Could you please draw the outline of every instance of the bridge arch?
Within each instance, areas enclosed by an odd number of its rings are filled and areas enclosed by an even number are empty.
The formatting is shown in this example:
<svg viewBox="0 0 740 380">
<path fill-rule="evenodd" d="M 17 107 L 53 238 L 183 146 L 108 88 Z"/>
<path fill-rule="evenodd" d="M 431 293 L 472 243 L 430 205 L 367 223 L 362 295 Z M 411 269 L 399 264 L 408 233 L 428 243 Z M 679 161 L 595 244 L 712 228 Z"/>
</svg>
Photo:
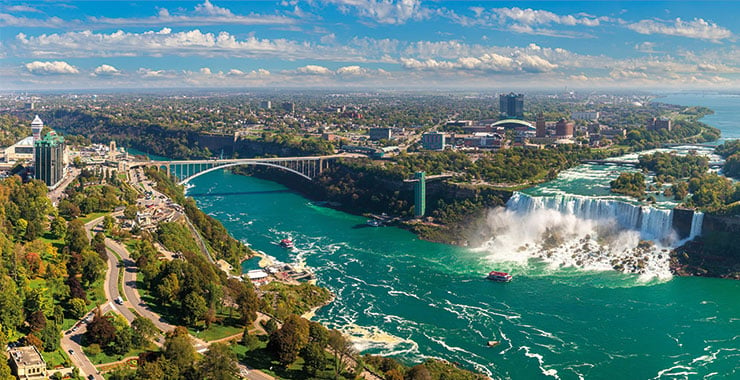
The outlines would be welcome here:
<svg viewBox="0 0 740 380">
<path fill-rule="evenodd" d="M 271 167 L 287 171 L 300 176 L 312 182 L 312 178 L 299 171 L 283 166 L 279 165 L 270 162 L 250 161 L 245 162 L 241 162 L 231 163 L 210 168 L 197 173 L 183 179 L 178 184 L 182 185 L 187 183 L 191 180 L 195 178 L 205 174 L 213 171 L 230 167 L 240 166 L 247 165 L 258 165 Z"/>
</svg>

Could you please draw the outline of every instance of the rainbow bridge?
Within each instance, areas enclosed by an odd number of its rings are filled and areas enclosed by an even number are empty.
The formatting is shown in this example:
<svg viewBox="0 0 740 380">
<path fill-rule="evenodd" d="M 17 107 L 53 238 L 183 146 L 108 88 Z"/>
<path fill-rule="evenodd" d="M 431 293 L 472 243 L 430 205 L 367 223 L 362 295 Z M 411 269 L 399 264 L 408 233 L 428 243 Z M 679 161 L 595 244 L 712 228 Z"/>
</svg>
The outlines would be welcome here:
<svg viewBox="0 0 740 380">
<path fill-rule="evenodd" d="M 261 158 L 235 159 L 176 160 L 168 161 L 140 161 L 128 162 L 124 165 L 129 169 L 140 167 L 154 167 L 168 171 L 168 175 L 174 175 L 178 180 L 180 184 L 184 184 L 192 179 L 210 172 L 236 166 L 252 165 L 272 167 L 292 173 L 311 181 L 328 168 L 331 161 L 340 158 L 349 158 L 364 157 L 363 155 L 351 154 L 338 154 L 333 155 L 298 157 L 283 157 Z"/>
</svg>

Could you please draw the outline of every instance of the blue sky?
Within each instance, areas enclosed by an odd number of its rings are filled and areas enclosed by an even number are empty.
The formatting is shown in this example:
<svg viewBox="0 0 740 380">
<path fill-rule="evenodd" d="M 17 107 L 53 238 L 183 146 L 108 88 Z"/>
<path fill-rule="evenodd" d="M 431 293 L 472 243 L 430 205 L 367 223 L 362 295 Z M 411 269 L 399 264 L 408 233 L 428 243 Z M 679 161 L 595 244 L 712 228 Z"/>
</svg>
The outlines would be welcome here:
<svg viewBox="0 0 740 380">
<path fill-rule="evenodd" d="M 485 1 L 361 0 L 212 1 L 193 2 L 165 1 L 53 1 L 3 2 L 0 6 L 0 89 L 154 88 L 167 87 L 336 87 L 521 89 L 549 88 L 736 89 L 740 86 L 740 49 L 738 45 L 740 2 L 659 1 L 523 2 Z"/>
</svg>

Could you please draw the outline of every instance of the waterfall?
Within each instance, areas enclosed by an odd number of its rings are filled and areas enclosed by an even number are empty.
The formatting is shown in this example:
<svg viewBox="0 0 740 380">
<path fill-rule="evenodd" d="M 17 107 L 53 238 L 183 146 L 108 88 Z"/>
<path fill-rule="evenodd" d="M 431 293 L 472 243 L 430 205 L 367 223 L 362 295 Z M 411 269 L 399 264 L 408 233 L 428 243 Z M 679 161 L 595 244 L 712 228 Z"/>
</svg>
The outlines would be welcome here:
<svg viewBox="0 0 740 380">
<path fill-rule="evenodd" d="M 690 234 L 689 239 L 690 240 L 700 235 L 701 236 L 704 213 L 695 210 L 692 217 L 692 221 Z"/>
<path fill-rule="evenodd" d="M 673 211 L 645 206 L 635 205 L 617 200 L 567 195 L 561 195 L 537 197 L 530 196 L 516 191 L 507 203 L 507 208 L 518 213 L 530 213 L 537 210 L 546 209 L 554 210 L 566 215 L 573 215 L 581 219 L 596 220 L 612 220 L 617 222 L 621 228 L 639 231 L 642 238 L 659 240 L 668 239 L 674 234 L 672 223 L 673 219 Z M 692 234 L 694 227 L 692 223 Z"/>
</svg>

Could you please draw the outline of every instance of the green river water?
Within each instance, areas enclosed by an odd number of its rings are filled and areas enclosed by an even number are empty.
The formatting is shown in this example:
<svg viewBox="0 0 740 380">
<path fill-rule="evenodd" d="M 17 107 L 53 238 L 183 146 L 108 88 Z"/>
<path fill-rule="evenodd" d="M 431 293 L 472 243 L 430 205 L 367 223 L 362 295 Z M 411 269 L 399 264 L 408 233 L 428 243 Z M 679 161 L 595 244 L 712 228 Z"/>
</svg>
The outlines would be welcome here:
<svg viewBox="0 0 740 380">
<path fill-rule="evenodd" d="M 430 356 L 445 359 L 498 378 L 525 379 L 548 378 L 573 379 L 740 378 L 740 281 L 705 278 L 668 278 L 562 266 L 527 257 L 510 260 L 484 248 L 468 249 L 421 241 L 409 232 L 390 227 L 366 228 L 364 218 L 313 205 L 309 200 L 273 182 L 216 171 L 194 179 L 189 193 L 203 210 L 221 221 L 232 234 L 255 249 L 284 262 L 303 262 L 315 270 L 319 285 L 326 286 L 337 296 L 335 301 L 318 312 L 314 319 L 350 334 L 360 352 L 388 354 L 411 363 Z M 593 178 L 606 176 L 616 169 L 584 167 L 565 173 L 558 180 L 529 191 L 533 195 L 543 196 L 563 190 L 561 185 L 575 179 L 578 189 L 600 188 Z M 676 95 L 669 100 L 682 104 L 722 103 L 730 112 L 711 116 L 710 123 L 738 120 L 739 98 L 701 98 Z M 512 271 L 515 280 L 505 285 L 484 280 L 484 274 L 496 268 Z M 513 220 L 499 209 L 491 214 L 523 231 L 538 217 Z M 295 240 L 296 248 L 289 252 L 275 243 L 284 238 Z M 736 138 L 738 129 L 728 123 L 722 133 Z M 492 339 L 502 343 L 492 348 L 485 346 Z"/>
</svg>

